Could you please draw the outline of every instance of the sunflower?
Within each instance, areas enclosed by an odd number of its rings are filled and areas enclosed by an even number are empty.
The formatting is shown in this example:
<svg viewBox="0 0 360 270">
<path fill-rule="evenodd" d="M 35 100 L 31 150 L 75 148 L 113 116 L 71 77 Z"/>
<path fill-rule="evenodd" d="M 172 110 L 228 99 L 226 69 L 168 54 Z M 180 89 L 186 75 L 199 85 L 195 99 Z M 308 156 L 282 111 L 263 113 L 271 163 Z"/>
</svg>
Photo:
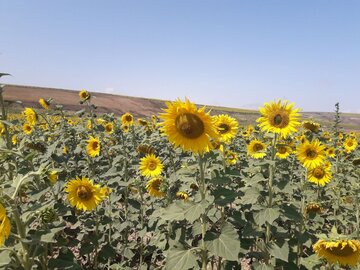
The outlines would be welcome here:
<svg viewBox="0 0 360 270">
<path fill-rule="evenodd" d="M 142 175 L 148 177 L 156 177 L 160 175 L 162 171 L 163 167 L 163 166 L 159 158 L 152 154 L 150 154 L 140 159 L 140 167 L 139 167 L 141 174 Z"/>
<path fill-rule="evenodd" d="M 161 186 L 163 182 L 163 179 L 161 178 L 154 178 L 150 180 L 149 180 L 146 185 L 146 188 L 150 195 L 154 197 L 162 197 L 166 194 L 161 190 Z"/>
<path fill-rule="evenodd" d="M 326 153 L 328 157 L 333 158 L 335 157 L 335 151 L 334 147 L 327 147 L 326 149 Z"/>
<path fill-rule="evenodd" d="M 100 153 L 100 142 L 99 138 L 95 138 L 92 136 L 90 136 L 90 139 L 86 142 L 88 142 L 87 147 L 87 152 L 90 157 L 94 157 L 99 155 Z"/>
<path fill-rule="evenodd" d="M 90 119 L 88 120 L 87 121 L 86 128 L 89 130 L 93 129 L 92 128 L 92 123 Z"/>
<path fill-rule="evenodd" d="M 26 135 L 30 135 L 33 131 L 33 126 L 28 123 L 25 123 L 23 126 L 23 131 Z"/>
<path fill-rule="evenodd" d="M 261 117 L 256 120 L 259 126 L 263 131 L 280 134 L 281 137 L 285 138 L 290 134 L 297 131 L 297 127 L 300 125 L 299 121 L 300 114 L 298 113 L 299 109 L 293 109 L 294 103 L 288 104 L 288 101 L 284 101 L 278 100 L 277 102 L 265 103 L 263 108 L 260 108 Z"/>
<path fill-rule="evenodd" d="M 15 145 L 17 144 L 17 136 L 15 135 L 14 134 L 11 138 L 12 144 Z"/>
<path fill-rule="evenodd" d="M 327 131 L 325 131 L 322 135 L 322 137 L 324 140 L 331 141 L 331 137 L 329 132 Z"/>
<path fill-rule="evenodd" d="M 319 140 L 315 139 L 316 140 L 310 141 L 312 142 L 306 141 L 300 145 L 297 149 L 297 157 L 304 167 L 311 169 L 316 167 L 317 166 L 321 165 L 325 158 L 325 146 L 320 143 Z"/>
<path fill-rule="evenodd" d="M 238 123 L 236 119 L 232 117 L 228 116 L 230 115 L 221 114 L 221 115 L 214 116 L 215 122 L 216 127 L 219 134 L 219 140 L 222 142 L 229 143 L 231 139 L 232 139 L 236 136 L 238 128 Z"/>
<path fill-rule="evenodd" d="M 129 126 L 133 124 L 134 123 L 134 119 L 133 115 L 129 113 L 126 113 L 121 116 L 121 121 L 123 125 L 129 125 Z"/>
<path fill-rule="evenodd" d="M 90 97 L 91 97 L 89 92 L 85 90 L 81 90 L 79 93 L 79 98 L 80 96 L 81 101 L 85 101 L 90 99 Z"/>
<path fill-rule="evenodd" d="M 147 126 L 148 124 L 149 123 L 145 120 L 141 118 L 140 118 L 137 120 L 139 125 L 143 126 Z"/>
<path fill-rule="evenodd" d="M 77 178 L 69 181 L 66 185 L 64 189 L 67 193 L 67 198 L 69 201 L 71 206 L 75 207 L 79 210 L 88 211 L 95 209 L 98 204 L 106 197 L 100 185 L 94 185 L 91 180 L 83 176 L 81 180 L 78 176 Z"/>
<path fill-rule="evenodd" d="M 341 140 L 344 138 L 344 134 L 340 132 L 338 135 L 338 139 Z"/>
<path fill-rule="evenodd" d="M 277 148 L 276 157 L 280 158 L 281 159 L 285 159 L 293 152 L 291 147 L 290 147 L 286 145 L 278 145 Z"/>
<path fill-rule="evenodd" d="M 68 154 L 68 148 L 65 146 L 63 146 L 63 154 L 66 154 L 64 155 Z"/>
<path fill-rule="evenodd" d="M 187 201 L 189 197 L 189 196 L 186 192 L 180 191 L 176 193 L 176 197 L 179 199 L 182 199 L 183 201 Z"/>
<path fill-rule="evenodd" d="M 49 108 L 50 103 L 42 98 L 39 99 L 39 104 L 46 110 L 50 109 Z"/>
<path fill-rule="evenodd" d="M 145 154 L 145 155 L 148 154 L 153 154 L 154 152 L 154 148 L 151 146 L 147 144 L 140 144 L 137 148 L 136 150 L 138 153 Z"/>
<path fill-rule="evenodd" d="M 166 102 L 167 108 L 164 113 L 160 114 L 160 118 L 164 121 L 160 123 L 162 132 L 166 135 L 171 143 L 176 147 L 180 147 L 185 151 L 191 151 L 195 153 L 202 153 L 211 148 L 211 143 L 210 138 L 217 138 L 217 133 L 214 119 L 210 116 L 209 112 L 205 112 L 205 107 L 197 109 L 195 105 L 186 98 L 185 102 L 178 100 L 174 102 Z"/>
<path fill-rule="evenodd" d="M 355 150 L 358 144 L 356 138 L 352 137 L 351 138 L 350 136 L 346 138 L 343 144 L 346 153 L 350 153 Z"/>
<path fill-rule="evenodd" d="M 23 112 L 24 118 L 25 116 L 26 121 L 29 125 L 34 126 L 36 125 L 37 118 L 37 114 L 36 113 L 33 109 L 29 108 L 25 108 L 25 110 Z"/>
<path fill-rule="evenodd" d="M 125 133 L 129 132 L 130 126 L 127 124 L 122 124 L 121 129 L 122 127 L 123 132 Z"/>
<path fill-rule="evenodd" d="M 334 264 L 338 263 L 343 266 L 350 266 L 355 267 L 359 263 L 360 259 L 360 241 L 356 240 L 344 240 L 328 241 L 323 239 L 319 239 L 313 246 L 313 249 L 318 256 L 327 260 L 329 263 Z"/>
<path fill-rule="evenodd" d="M 303 121 L 302 123 L 302 127 L 305 128 L 305 129 L 310 131 L 316 133 L 318 132 L 321 126 L 319 125 L 321 124 L 311 121 L 310 121 L 306 120 L 308 121 Z"/>
<path fill-rule="evenodd" d="M 236 153 L 232 151 L 226 151 L 225 155 L 225 159 L 226 163 L 232 165 L 236 164 L 237 160 L 238 160 L 238 156 L 237 153 Z"/>
<path fill-rule="evenodd" d="M 321 214 L 323 211 L 323 209 L 319 204 L 315 203 L 310 203 L 306 205 L 305 210 L 305 216 L 309 216 L 308 215 L 313 213 L 314 214 Z"/>
<path fill-rule="evenodd" d="M 266 144 L 258 140 L 254 139 L 248 144 L 247 149 L 247 155 L 251 156 L 253 158 L 258 159 L 262 158 L 266 156 Z"/>
<path fill-rule="evenodd" d="M 0 247 L 2 246 L 5 240 L 9 237 L 11 229 L 11 224 L 9 219 L 6 214 L 6 210 L 0 202 Z"/>
<path fill-rule="evenodd" d="M 48 174 L 48 178 L 52 185 L 53 183 L 53 185 L 57 182 L 58 178 L 58 171 L 56 170 L 51 170 Z"/>
<path fill-rule="evenodd" d="M 332 177 L 331 172 L 331 164 L 328 162 L 324 162 L 324 163 L 313 168 L 308 170 L 307 175 L 309 182 L 315 183 L 316 184 L 320 186 L 323 186 L 330 181 Z"/>
<path fill-rule="evenodd" d="M 114 126 L 113 123 L 110 122 L 108 123 L 103 127 L 105 128 L 105 132 L 108 134 L 112 134 L 114 130 Z"/>
</svg>

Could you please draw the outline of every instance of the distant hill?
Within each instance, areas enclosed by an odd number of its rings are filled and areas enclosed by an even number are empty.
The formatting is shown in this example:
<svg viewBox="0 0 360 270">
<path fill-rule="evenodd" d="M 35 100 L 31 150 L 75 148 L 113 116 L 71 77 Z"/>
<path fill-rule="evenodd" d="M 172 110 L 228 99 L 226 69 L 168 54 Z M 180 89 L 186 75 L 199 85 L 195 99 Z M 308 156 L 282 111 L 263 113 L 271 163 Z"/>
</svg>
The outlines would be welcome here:
<svg viewBox="0 0 360 270">
<path fill-rule="evenodd" d="M 85 107 L 79 103 L 78 91 L 62 89 L 29 86 L 13 85 L 6 85 L 4 88 L 4 100 L 13 107 L 19 106 L 15 101 L 22 101 L 22 106 L 28 106 L 36 108 L 40 108 L 38 101 L 41 98 L 53 98 L 55 104 L 62 104 L 65 110 L 76 111 Z M 94 92 L 91 92 L 92 98 L 92 103 L 98 107 L 96 112 L 103 113 L 113 113 L 116 115 L 120 115 L 126 112 L 130 112 L 137 117 L 147 117 L 153 114 L 157 114 L 163 110 L 160 109 L 165 108 L 165 100 L 143 98 Z M 207 108 L 212 110 L 212 114 L 217 114 L 226 113 L 238 119 L 241 125 L 252 123 L 259 117 L 258 111 L 252 110 L 214 106 L 207 106 Z M 302 112 L 303 119 L 311 119 L 320 123 L 325 126 L 331 126 L 334 118 L 334 113 L 328 112 Z M 342 127 L 348 130 L 360 130 L 360 114 L 355 114 L 341 113 Z"/>
</svg>

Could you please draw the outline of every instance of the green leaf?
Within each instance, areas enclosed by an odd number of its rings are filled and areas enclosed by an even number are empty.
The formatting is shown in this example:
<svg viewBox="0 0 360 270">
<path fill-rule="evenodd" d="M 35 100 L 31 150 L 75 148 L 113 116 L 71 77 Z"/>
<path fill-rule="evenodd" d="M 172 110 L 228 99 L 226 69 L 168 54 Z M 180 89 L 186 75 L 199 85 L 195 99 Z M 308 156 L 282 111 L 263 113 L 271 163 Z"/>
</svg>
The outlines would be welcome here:
<svg viewBox="0 0 360 270">
<path fill-rule="evenodd" d="M 254 270 L 272 270 L 275 268 L 271 265 L 268 265 L 263 263 L 259 263 L 257 262 L 253 264 Z"/>
<path fill-rule="evenodd" d="M 259 212 L 254 215 L 254 217 L 256 224 L 260 226 L 265 224 L 267 222 L 271 225 L 280 215 L 280 213 L 278 209 L 270 208 L 266 208 L 259 211 Z"/>
<path fill-rule="evenodd" d="M 176 249 L 170 249 L 167 254 L 165 269 L 172 270 L 174 269 L 179 270 L 187 270 L 198 266 L 196 257 L 193 253 L 192 250 L 187 250 L 175 248 Z"/>
<path fill-rule="evenodd" d="M 201 215 L 205 213 L 206 209 L 208 206 L 208 202 L 204 201 L 198 202 L 200 203 L 188 202 L 178 201 L 165 208 L 162 212 L 161 217 L 166 220 L 181 220 L 185 219 L 192 223 L 198 219 L 199 219 Z"/>
<path fill-rule="evenodd" d="M 280 247 L 274 243 L 271 244 L 268 249 L 269 253 L 274 257 L 278 259 L 280 259 L 286 262 L 288 262 L 289 250 L 289 246 L 287 242 L 284 242 L 282 246 Z"/>
<path fill-rule="evenodd" d="M 0 252 L 0 267 L 9 266 L 9 265 L 11 262 L 11 251 L 7 250 L 5 250 Z"/>
<path fill-rule="evenodd" d="M 210 241 L 206 241 L 206 237 L 205 240 L 206 246 L 210 253 L 214 255 L 222 257 L 227 260 L 234 261 L 238 260 L 238 255 L 240 252 L 240 242 L 236 231 L 233 226 L 229 223 L 225 223 L 218 238 L 216 238 Z"/>
<path fill-rule="evenodd" d="M 283 212 L 284 215 L 291 220 L 296 221 L 301 221 L 302 219 L 302 215 L 301 215 L 296 207 L 292 205 L 284 205 L 280 208 L 282 208 Z"/>
<path fill-rule="evenodd" d="M 234 201 L 236 197 L 240 196 L 239 195 L 238 193 L 232 190 L 220 187 L 213 192 L 213 194 L 215 198 L 215 203 L 221 206 L 224 206 Z"/>
<path fill-rule="evenodd" d="M 67 247 L 62 247 L 59 256 L 56 258 L 51 258 L 48 263 L 49 270 L 50 269 L 56 269 L 67 270 L 65 269 L 74 270 L 78 270 L 82 269 L 77 263 L 73 254 L 70 249 L 66 248 Z"/>
</svg>

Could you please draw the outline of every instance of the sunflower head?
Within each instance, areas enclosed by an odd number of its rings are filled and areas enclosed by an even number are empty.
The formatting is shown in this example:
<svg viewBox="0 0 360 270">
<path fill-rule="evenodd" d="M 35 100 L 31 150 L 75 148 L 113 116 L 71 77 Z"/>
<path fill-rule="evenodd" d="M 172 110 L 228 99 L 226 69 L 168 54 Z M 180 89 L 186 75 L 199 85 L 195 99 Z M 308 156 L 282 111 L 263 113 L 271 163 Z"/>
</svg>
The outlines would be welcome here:
<svg viewBox="0 0 360 270">
<path fill-rule="evenodd" d="M 305 215 L 307 216 L 313 214 L 321 214 L 323 211 L 323 209 L 319 204 L 315 203 L 310 203 L 306 205 L 305 210 Z"/>
<path fill-rule="evenodd" d="M 219 135 L 219 140 L 223 142 L 228 143 L 236 136 L 238 128 L 238 123 L 236 119 L 232 117 L 228 116 L 230 115 L 221 114 L 221 115 L 214 116 L 215 122 L 216 127 Z"/>
<path fill-rule="evenodd" d="M 261 141 L 254 139 L 248 144 L 247 149 L 247 154 L 253 158 L 258 159 L 262 158 L 266 156 L 266 144 Z"/>
<path fill-rule="evenodd" d="M 162 188 L 163 183 L 163 179 L 161 178 L 154 178 L 150 180 L 149 180 L 146 185 L 146 188 L 149 194 L 154 197 L 161 197 L 165 196 L 165 192 L 163 190 L 163 186 Z"/>
<path fill-rule="evenodd" d="M 127 124 L 122 124 L 121 129 L 122 127 L 123 132 L 125 133 L 129 132 L 130 126 Z"/>
<path fill-rule="evenodd" d="M 132 125 L 134 123 L 134 119 L 133 115 L 127 112 L 128 113 L 123 114 L 121 117 L 121 121 L 123 125 Z"/>
<path fill-rule="evenodd" d="M 184 200 L 182 201 L 187 201 L 189 197 L 189 196 L 186 192 L 180 191 L 176 193 L 176 197 L 179 199 Z"/>
<path fill-rule="evenodd" d="M 326 150 L 326 155 L 331 158 L 334 158 L 335 156 L 335 151 L 334 147 L 327 147 Z"/>
<path fill-rule="evenodd" d="M 148 154 L 153 154 L 154 152 L 154 148 L 151 146 L 147 144 L 140 144 L 137 148 L 137 152 L 143 154 L 147 155 Z"/>
<path fill-rule="evenodd" d="M 277 102 L 265 103 L 263 108 L 260 108 L 261 117 L 257 119 L 258 124 L 261 129 L 266 132 L 276 133 L 280 135 L 280 136 L 284 138 L 293 133 L 297 131 L 297 127 L 301 124 L 299 122 L 300 114 L 298 113 L 299 109 L 293 109 L 294 103 L 288 104 L 288 101 L 284 101 L 278 100 Z"/>
<path fill-rule="evenodd" d="M 277 157 L 281 159 L 285 159 L 293 152 L 291 147 L 287 146 L 289 145 L 280 144 L 282 145 L 278 145 L 277 148 L 276 157 Z"/>
<path fill-rule="evenodd" d="M 67 198 L 69 201 L 71 206 L 75 207 L 79 210 L 88 211 L 94 210 L 97 206 L 105 197 L 104 193 L 99 185 L 94 185 L 91 180 L 85 177 L 81 178 L 77 177 L 69 181 L 66 185 L 64 190 L 67 192 Z"/>
<path fill-rule="evenodd" d="M 350 153 L 355 150 L 358 144 L 357 139 L 353 137 L 349 136 L 345 139 L 345 140 L 343 144 L 344 148 L 346 153 Z"/>
<path fill-rule="evenodd" d="M 312 132 L 315 133 L 319 132 L 320 126 L 321 128 L 320 124 L 312 121 L 307 120 L 302 122 L 302 127 L 307 130 Z"/>
<path fill-rule="evenodd" d="M 83 89 L 83 91 L 82 89 L 79 93 L 79 96 L 81 100 L 81 101 L 85 101 L 90 99 L 91 96 L 89 92 Z"/>
<path fill-rule="evenodd" d="M 210 139 L 218 136 L 214 120 L 209 113 L 206 113 L 204 107 L 197 109 L 195 105 L 186 98 L 185 102 L 178 100 L 174 102 L 166 102 L 167 108 L 163 110 L 166 111 L 159 116 L 163 121 L 161 124 L 161 130 L 168 138 L 171 143 L 176 147 L 180 147 L 185 151 L 190 151 L 196 153 L 202 153 L 212 148 Z"/>
<path fill-rule="evenodd" d="M 319 239 L 313 246 L 313 249 L 318 256 L 322 258 L 327 260 L 331 264 L 338 264 L 342 266 L 350 266 L 355 267 L 359 263 L 360 259 L 360 241 L 356 240 L 337 240 L 331 241 L 323 239 Z"/>
<path fill-rule="evenodd" d="M 5 132 L 5 128 L 2 122 L 0 122 L 0 135 L 4 134 Z"/>
<path fill-rule="evenodd" d="M 33 131 L 33 129 L 34 127 L 28 123 L 25 123 L 23 126 L 23 131 L 26 135 L 30 135 Z"/>
<path fill-rule="evenodd" d="M 39 104 L 46 110 L 48 110 L 50 105 L 50 102 L 49 101 L 42 98 L 39 99 Z"/>
<path fill-rule="evenodd" d="M 48 178 L 52 185 L 53 183 L 53 185 L 57 182 L 58 178 L 58 173 L 60 173 L 56 170 L 51 170 L 48 174 Z"/>
<path fill-rule="evenodd" d="M 146 177 L 156 177 L 160 175 L 162 171 L 163 167 L 163 166 L 159 158 L 152 154 L 149 154 L 142 158 L 141 157 L 140 166 L 139 170 L 140 168 L 141 175 L 145 176 Z"/>
<path fill-rule="evenodd" d="M 143 126 L 147 126 L 148 125 L 148 121 L 145 120 L 141 118 L 138 118 L 137 120 L 139 125 Z"/>
<path fill-rule="evenodd" d="M 38 119 L 36 112 L 31 108 L 25 108 L 25 111 L 24 109 L 23 114 L 27 123 L 32 126 L 35 126 L 36 125 L 37 117 Z"/>
<path fill-rule="evenodd" d="M 237 153 L 229 150 L 227 152 L 226 150 L 225 156 L 225 160 L 227 164 L 232 165 L 236 164 L 237 160 L 238 160 L 238 156 Z"/>
<path fill-rule="evenodd" d="M 297 149 L 297 157 L 304 167 L 311 169 L 322 164 L 325 158 L 325 146 L 320 143 L 316 138 L 315 140 L 314 140 L 310 142 L 306 140 L 305 142 L 300 145 Z"/>
<path fill-rule="evenodd" d="M 5 240 L 9 237 L 11 230 L 11 224 L 9 219 L 6 214 L 6 210 L 2 204 L 0 202 L 0 246 L 1 248 Z"/>
<path fill-rule="evenodd" d="M 14 134 L 11 138 L 12 144 L 15 145 L 17 144 L 17 136 L 15 135 Z"/>
<path fill-rule="evenodd" d="M 308 170 L 308 181 L 316 184 L 320 186 L 323 186 L 330 181 L 332 177 L 331 172 L 331 164 L 328 162 L 324 162 L 324 163 L 313 168 Z"/>
<path fill-rule="evenodd" d="M 92 136 L 90 136 L 89 140 L 86 142 L 88 142 L 87 147 L 87 152 L 90 157 L 94 157 L 99 155 L 100 153 L 100 142 L 99 138 L 95 138 Z"/>
<path fill-rule="evenodd" d="M 112 122 L 107 123 L 104 127 L 105 129 L 105 131 L 107 134 L 112 134 L 114 130 L 114 126 Z"/>
</svg>

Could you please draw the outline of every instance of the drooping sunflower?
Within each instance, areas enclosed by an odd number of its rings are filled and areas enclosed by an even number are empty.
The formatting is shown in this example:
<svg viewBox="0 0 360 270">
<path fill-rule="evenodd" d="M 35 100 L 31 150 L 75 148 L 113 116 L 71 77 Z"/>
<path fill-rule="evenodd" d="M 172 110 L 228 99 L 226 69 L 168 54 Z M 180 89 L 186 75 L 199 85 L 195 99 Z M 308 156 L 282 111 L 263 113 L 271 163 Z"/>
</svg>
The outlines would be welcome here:
<svg viewBox="0 0 360 270">
<path fill-rule="evenodd" d="M 134 123 L 134 119 L 133 115 L 129 113 L 126 113 L 122 115 L 121 118 L 121 122 L 123 125 L 127 125 L 129 126 L 133 124 Z"/>
<path fill-rule="evenodd" d="M 67 198 L 71 206 L 75 207 L 79 210 L 88 211 L 95 209 L 100 202 L 106 197 L 100 185 L 94 185 L 91 180 L 83 176 L 82 178 L 76 177 L 76 179 L 71 179 L 66 185 L 64 190 L 68 193 Z"/>
<path fill-rule="evenodd" d="M 107 134 L 112 134 L 114 130 L 114 126 L 112 122 L 107 123 L 104 127 L 105 129 L 105 131 Z"/>
<path fill-rule="evenodd" d="M 194 153 L 202 153 L 211 148 L 211 143 L 210 139 L 218 137 L 214 120 L 210 115 L 209 112 L 205 112 L 205 107 L 197 109 L 195 105 L 186 98 L 185 102 L 178 100 L 174 102 L 166 102 L 167 108 L 159 117 L 164 121 L 160 123 L 161 126 L 161 130 L 168 138 L 171 143 L 176 147 L 180 147 L 185 151 L 190 151 Z"/>
<path fill-rule="evenodd" d="M 85 101 L 90 99 L 90 97 L 91 97 L 89 92 L 85 90 L 81 90 L 79 93 L 79 98 L 80 96 L 81 101 Z"/>
<path fill-rule="evenodd" d="M 33 126 L 28 123 L 25 123 L 23 126 L 23 131 L 26 135 L 30 135 L 33 131 Z"/>
<path fill-rule="evenodd" d="M 359 263 L 360 259 L 360 241 L 356 240 L 344 240 L 328 241 L 323 239 L 319 239 L 313 246 L 313 249 L 318 256 L 325 259 L 332 264 L 339 264 L 343 266 L 350 266 L 354 267 Z"/>
<path fill-rule="evenodd" d="M 278 134 L 284 138 L 293 133 L 297 131 L 297 128 L 300 124 L 299 120 L 300 114 L 298 113 L 299 109 L 293 109 L 294 103 L 288 104 L 288 101 L 284 101 L 278 100 L 277 102 L 265 103 L 263 108 L 260 108 L 261 117 L 257 119 L 258 124 L 260 128 L 264 131 Z"/>
<path fill-rule="evenodd" d="M 278 145 L 277 148 L 276 157 L 280 158 L 281 159 L 285 159 L 293 152 L 291 147 L 290 147 L 287 145 Z"/>
<path fill-rule="evenodd" d="M 321 165 L 323 162 L 325 158 L 325 146 L 321 144 L 319 140 L 316 139 L 310 142 L 306 140 L 305 142 L 300 145 L 297 149 L 297 157 L 304 167 L 311 169 Z"/>
<path fill-rule="evenodd" d="M 258 159 L 262 158 L 266 156 L 266 144 L 261 141 L 254 139 L 248 144 L 247 149 L 247 155 L 251 156 L 253 158 Z"/>
<path fill-rule="evenodd" d="M 42 98 L 39 99 L 39 104 L 46 110 L 50 109 L 49 108 L 50 103 Z"/>
<path fill-rule="evenodd" d="M 307 174 L 308 180 L 308 181 L 316 184 L 320 186 L 324 186 L 325 184 L 329 183 L 332 177 L 331 170 L 331 164 L 328 162 L 324 162 L 324 163 L 313 168 L 308 170 Z"/>
<path fill-rule="evenodd" d="M 316 133 L 318 132 L 321 126 L 320 124 L 309 120 L 307 120 L 302 122 L 302 127 L 309 131 Z"/>
<path fill-rule="evenodd" d="M 94 157 L 99 155 L 101 147 L 99 138 L 95 138 L 92 136 L 90 136 L 89 140 L 86 142 L 88 142 L 87 147 L 87 152 L 90 157 Z"/>
<path fill-rule="evenodd" d="M 176 193 L 176 197 L 179 199 L 182 199 L 183 201 L 187 201 L 189 197 L 189 196 L 186 192 L 180 191 Z"/>
<path fill-rule="evenodd" d="M 343 144 L 345 150 L 343 150 L 347 153 L 350 153 L 355 150 L 358 144 L 357 140 L 356 139 L 356 138 L 350 136 L 346 138 Z"/>
<path fill-rule="evenodd" d="M 141 154 L 153 154 L 154 152 L 154 148 L 151 146 L 147 144 L 141 144 L 137 147 L 136 151 Z"/>
<path fill-rule="evenodd" d="M 58 178 L 58 173 L 60 173 L 56 170 L 51 170 L 48 174 L 48 178 L 52 185 L 53 183 L 53 185 L 57 182 Z"/>
<path fill-rule="evenodd" d="M 306 205 L 305 210 L 305 216 L 307 216 L 311 214 L 321 214 L 323 211 L 323 209 L 319 204 L 315 203 L 310 203 Z"/>
<path fill-rule="evenodd" d="M 0 202 L 0 246 L 1 248 L 5 240 L 9 237 L 11 229 L 11 224 L 9 219 L 6 214 L 6 210 L 2 204 Z"/>
<path fill-rule="evenodd" d="M 219 140 L 222 142 L 228 143 L 236 136 L 238 129 L 238 123 L 236 119 L 225 114 L 219 114 L 221 115 L 214 116 L 215 122 L 216 127 L 219 135 Z"/>
<path fill-rule="evenodd" d="M 35 111 L 31 108 L 25 108 L 25 110 L 23 112 L 24 118 L 25 116 L 26 121 L 29 125 L 34 126 L 36 125 L 37 117 L 37 115 Z"/>
<path fill-rule="evenodd" d="M 143 126 L 147 126 L 148 125 L 148 121 L 145 120 L 141 118 L 138 118 L 137 120 L 139 125 Z"/>
<path fill-rule="evenodd" d="M 163 182 L 163 179 L 161 178 L 154 178 L 150 180 L 149 180 L 146 185 L 146 188 L 149 194 L 154 197 L 162 197 L 166 194 L 162 191 L 161 186 Z"/>
<path fill-rule="evenodd" d="M 142 158 L 141 157 L 140 163 L 140 167 L 139 167 L 141 174 L 142 175 L 146 177 L 156 177 L 160 175 L 162 171 L 163 167 L 163 165 L 158 157 L 157 157 L 153 154 L 149 154 Z"/>
</svg>

